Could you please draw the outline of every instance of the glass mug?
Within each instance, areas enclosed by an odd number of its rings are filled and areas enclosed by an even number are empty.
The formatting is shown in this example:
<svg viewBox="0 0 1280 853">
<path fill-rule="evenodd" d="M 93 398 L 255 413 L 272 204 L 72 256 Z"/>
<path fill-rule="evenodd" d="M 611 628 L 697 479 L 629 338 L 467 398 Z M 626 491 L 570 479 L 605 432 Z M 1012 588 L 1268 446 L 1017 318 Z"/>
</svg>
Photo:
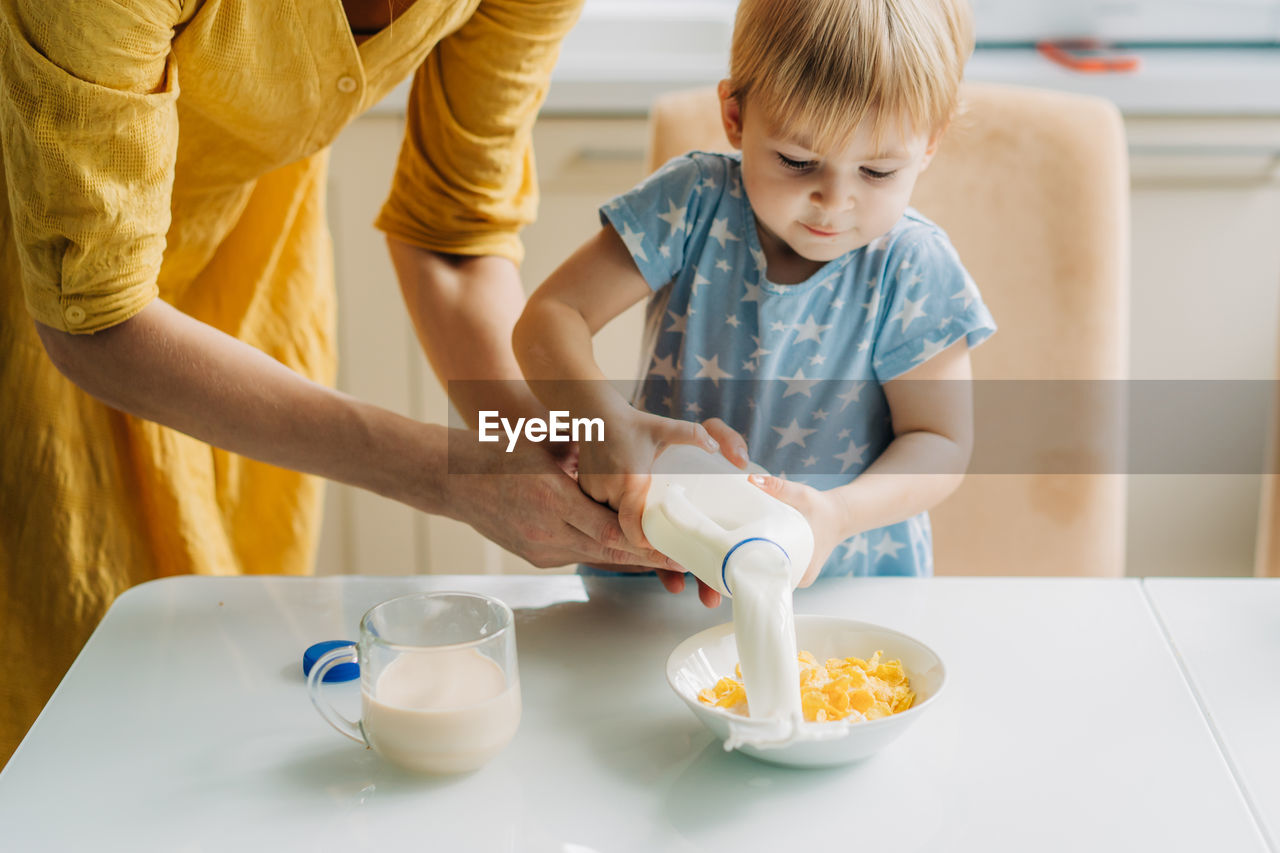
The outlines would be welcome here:
<svg viewBox="0 0 1280 853">
<path fill-rule="evenodd" d="M 337 731 L 369 747 L 390 762 L 415 771 L 441 774 L 474 771 L 500 752 L 512 740 L 522 716 L 513 613 L 506 604 L 490 596 L 464 592 L 435 592 L 404 595 L 374 606 L 361 619 L 358 645 L 335 648 L 318 659 L 308 675 L 308 692 L 317 710 Z M 362 699 L 362 720 L 350 721 L 319 696 L 323 677 L 332 666 L 353 661 L 359 662 Z"/>
</svg>

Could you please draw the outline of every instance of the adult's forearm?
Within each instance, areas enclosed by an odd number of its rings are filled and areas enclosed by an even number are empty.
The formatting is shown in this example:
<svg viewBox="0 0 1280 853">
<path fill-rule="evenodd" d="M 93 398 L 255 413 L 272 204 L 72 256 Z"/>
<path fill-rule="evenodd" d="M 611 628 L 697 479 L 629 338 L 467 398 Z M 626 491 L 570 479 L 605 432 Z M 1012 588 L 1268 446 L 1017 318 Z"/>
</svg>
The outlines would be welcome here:
<svg viewBox="0 0 1280 853">
<path fill-rule="evenodd" d="M 97 334 L 77 336 L 40 326 L 38 331 L 48 353 L 60 370 L 83 390 L 116 409 L 168 426 L 215 446 L 282 467 L 313 474 L 374 491 L 429 512 L 444 506 L 446 429 L 427 426 L 310 381 L 260 351 L 186 315 L 158 299 L 133 318 Z"/>
<path fill-rule="evenodd" d="M 544 416 L 546 410 L 527 389 L 511 347 L 512 330 L 526 302 L 517 266 L 505 258 L 448 256 L 413 246 L 389 236 L 388 244 L 402 292 L 421 347 L 455 407 L 473 429 L 480 409 L 498 410 L 510 417 Z"/>
</svg>

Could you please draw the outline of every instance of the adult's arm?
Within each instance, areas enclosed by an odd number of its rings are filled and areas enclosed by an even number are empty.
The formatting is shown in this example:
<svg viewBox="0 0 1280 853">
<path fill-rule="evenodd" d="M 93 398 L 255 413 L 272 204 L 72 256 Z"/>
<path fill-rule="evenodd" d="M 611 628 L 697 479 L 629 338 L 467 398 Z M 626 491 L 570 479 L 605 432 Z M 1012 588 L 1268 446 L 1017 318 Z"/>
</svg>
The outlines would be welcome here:
<svg viewBox="0 0 1280 853">
<path fill-rule="evenodd" d="M 544 417 L 547 411 L 526 386 L 511 347 L 512 330 L 526 303 L 517 265 L 506 257 L 449 255 L 418 247 L 388 234 L 387 241 L 402 293 L 420 344 L 433 369 L 462 418 L 472 428 L 477 427 L 479 410 L 498 410 L 508 417 Z"/>
<path fill-rule="evenodd" d="M 36 323 L 43 345 L 58 369 L 86 392 L 121 411 L 166 425 L 213 445 L 269 463 L 364 488 L 425 511 L 455 517 L 537 565 L 557 565 L 576 560 L 667 564 L 628 547 L 612 513 L 577 494 L 581 502 L 570 507 L 557 486 L 564 473 L 540 451 L 505 454 L 477 444 L 470 433 L 420 423 L 308 380 L 258 350 L 188 316 L 158 299 L 130 319 L 92 335 L 74 335 Z M 467 474 L 449 474 L 449 462 Z"/>
<path fill-rule="evenodd" d="M 390 194 L 376 222 L 387 234 L 393 262 L 421 344 L 433 368 L 463 417 L 474 427 L 478 408 L 497 409 L 512 417 L 542 416 L 546 411 L 524 387 L 511 348 L 511 331 L 525 303 L 518 267 L 523 255 L 518 231 L 534 219 L 538 201 L 531 132 L 563 39 L 578 17 L 583 0 L 482 0 L 468 21 L 436 46 L 416 75 L 408 102 L 406 132 Z M 460 384 L 455 380 L 496 380 Z"/>
</svg>

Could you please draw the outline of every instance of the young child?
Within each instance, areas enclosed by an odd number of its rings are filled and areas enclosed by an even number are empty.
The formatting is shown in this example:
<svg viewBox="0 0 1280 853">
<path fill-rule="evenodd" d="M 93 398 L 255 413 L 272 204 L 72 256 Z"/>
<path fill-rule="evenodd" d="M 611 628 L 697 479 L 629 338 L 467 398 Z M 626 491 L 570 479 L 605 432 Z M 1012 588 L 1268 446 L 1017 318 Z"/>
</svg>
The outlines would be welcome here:
<svg viewBox="0 0 1280 853">
<path fill-rule="evenodd" d="M 725 455 L 745 466 L 741 432 L 753 460 L 778 475 L 761 485 L 805 513 L 815 531 L 815 556 L 803 584 L 819 575 L 931 575 L 931 533 L 926 511 L 958 487 L 970 453 L 972 425 L 969 350 L 994 332 L 994 323 L 943 231 L 907 206 L 913 189 L 956 110 L 959 82 L 973 43 L 970 10 L 962 0 L 742 0 L 737 14 L 729 78 L 718 85 L 723 124 L 735 155 L 692 153 L 669 161 L 655 175 L 601 209 L 603 229 L 558 269 L 532 297 L 515 331 L 516 354 L 535 392 L 549 408 L 605 419 L 607 442 L 580 447 L 580 484 L 589 495 L 618 509 L 627 537 L 643 543 L 639 522 L 650 466 L 665 443 L 725 444 Z M 592 359 L 591 338 L 607 321 L 646 296 L 648 366 L 632 406 L 604 381 L 604 377 Z"/>
</svg>

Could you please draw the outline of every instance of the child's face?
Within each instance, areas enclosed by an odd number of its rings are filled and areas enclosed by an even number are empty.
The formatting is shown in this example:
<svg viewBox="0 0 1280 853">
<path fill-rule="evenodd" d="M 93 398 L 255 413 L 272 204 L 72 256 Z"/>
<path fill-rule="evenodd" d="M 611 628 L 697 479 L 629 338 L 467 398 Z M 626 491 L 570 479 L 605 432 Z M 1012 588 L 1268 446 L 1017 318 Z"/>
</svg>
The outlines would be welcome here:
<svg viewBox="0 0 1280 853">
<path fill-rule="evenodd" d="M 722 117 L 731 143 L 742 151 L 742 179 L 757 222 L 760 240 L 770 266 L 770 278 L 808 276 L 824 263 L 863 246 L 888 232 L 903 215 L 917 179 L 933 156 L 937 139 L 902 126 L 901 122 L 889 122 L 877 151 L 868 120 L 834 151 L 813 151 L 802 134 L 776 129 L 759 108 L 742 111 L 728 93 L 727 82 L 721 84 Z"/>
</svg>

